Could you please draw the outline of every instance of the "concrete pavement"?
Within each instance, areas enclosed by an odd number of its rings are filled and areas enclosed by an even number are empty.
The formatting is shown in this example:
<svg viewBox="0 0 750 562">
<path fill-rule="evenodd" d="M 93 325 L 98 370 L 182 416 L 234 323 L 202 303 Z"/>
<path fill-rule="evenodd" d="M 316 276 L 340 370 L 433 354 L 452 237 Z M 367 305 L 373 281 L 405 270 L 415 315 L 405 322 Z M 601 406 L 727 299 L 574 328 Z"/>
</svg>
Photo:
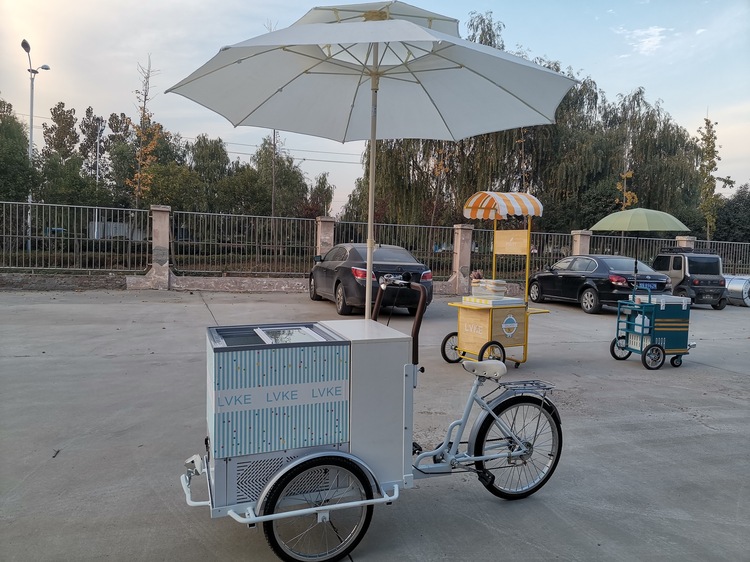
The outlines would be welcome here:
<svg viewBox="0 0 750 562">
<path fill-rule="evenodd" d="M 210 325 L 337 319 L 333 303 L 312 302 L 302 293 L 244 294 L 142 291 L 28 292 L 0 292 L 0 557 L 4 560 L 275 560 L 260 529 L 250 530 L 228 518 L 211 520 L 207 508 L 188 508 L 178 481 L 184 459 L 201 450 L 205 429 L 205 328 Z M 544 304 L 552 312 L 530 318 L 529 361 L 508 373 L 515 378 L 543 378 L 558 386 L 554 399 L 563 417 L 563 455 L 556 473 L 540 492 L 522 501 L 505 502 L 489 494 L 470 473 L 419 481 L 419 488 L 405 491 L 392 506 L 377 507 L 369 531 L 350 557 L 356 562 L 458 560 L 750 560 L 750 309 L 731 306 L 722 311 L 700 306 L 691 312 L 690 339 L 698 345 L 677 369 L 667 363 L 658 371 L 646 371 L 637 355 L 623 362 L 612 360 L 608 349 L 616 327 L 614 310 L 590 317 L 573 305 Z M 416 440 L 425 445 L 437 445 L 448 422 L 458 417 L 470 379 L 458 365 L 445 364 L 438 348 L 445 334 L 456 329 L 456 311 L 439 296 L 429 308 L 422 328 L 420 358 L 426 369 L 415 396 Z M 412 319 L 397 310 L 390 325 L 409 333 Z"/>
</svg>

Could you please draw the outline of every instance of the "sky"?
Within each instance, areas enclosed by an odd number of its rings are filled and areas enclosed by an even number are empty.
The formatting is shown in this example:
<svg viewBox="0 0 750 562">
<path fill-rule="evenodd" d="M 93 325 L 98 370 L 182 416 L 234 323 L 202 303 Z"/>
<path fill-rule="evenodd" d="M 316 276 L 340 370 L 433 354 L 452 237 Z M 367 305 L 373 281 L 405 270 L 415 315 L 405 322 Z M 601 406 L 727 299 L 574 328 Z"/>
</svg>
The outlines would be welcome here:
<svg viewBox="0 0 750 562">
<path fill-rule="evenodd" d="M 81 119 L 90 105 L 100 117 L 123 112 L 134 119 L 138 115 L 135 91 L 142 87 L 139 67 L 152 66 L 150 112 L 167 130 L 191 141 L 201 133 L 225 141 L 231 159 L 248 159 L 271 130 L 233 126 L 222 117 L 178 95 L 164 92 L 212 57 L 220 48 L 292 24 L 314 6 L 338 3 L 295 0 L 177 0 L 68 0 L 0 0 L 0 98 L 12 104 L 19 119 L 28 124 L 30 84 L 28 59 L 20 44 L 24 38 L 30 43 L 32 67 L 51 66 L 49 71 L 40 70 L 34 84 L 34 142 L 37 148 L 43 143 L 42 123 L 50 123 L 50 109 L 61 101 Z M 506 25 L 503 34 L 507 51 L 524 50 L 530 58 L 541 56 L 558 61 L 580 78 L 591 77 L 611 102 L 643 86 L 648 103 L 657 103 L 694 137 L 707 117 L 716 123 L 720 157 L 717 177 L 731 176 L 740 186 L 750 180 L 750 0 L 497 0 L 493 1 L 411 0 L 412 4 L 459 19 L 461 37 L 468 35 L 465 25 L 471 12 L 492 13 L 493 19 Z M 363 176 L 363 142 L 342 143 L 280 131 L 278 137 L 311 184 L 320 173 L 329 172 L 329 182 L 335 186 L 333 214 L 342 207 L 357 178 Z"/>
</svg>

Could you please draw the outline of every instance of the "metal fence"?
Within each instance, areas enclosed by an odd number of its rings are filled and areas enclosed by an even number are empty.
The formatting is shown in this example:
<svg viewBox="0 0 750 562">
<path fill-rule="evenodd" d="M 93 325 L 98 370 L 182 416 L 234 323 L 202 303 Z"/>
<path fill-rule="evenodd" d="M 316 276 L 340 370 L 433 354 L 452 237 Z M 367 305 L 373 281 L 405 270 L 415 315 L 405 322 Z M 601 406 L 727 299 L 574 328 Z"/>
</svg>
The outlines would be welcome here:
<svg viewBox="0 0 750 562">
<path fill-rule="evenodd" d="M 447 280 L 452 273 L 453 261 L 453 227 L 383 224 L 374 224 L 374 238 L 377 243 L 402 246 L 411 252 L 415 258 L 428 266 L 432 271 L 434 279 L 438 281 Z M 334 243 L 355 242 L 365 243 L 367 239 L 367 223 L 341 221 L 334 224 Z"/>
<path fill-rule="evenodd" d="M 67 206 L 33 203 L 0 202 L 0 269 L 34 271 L 144 272 L 150 264 L 150 242 L 151 225 L 149 211 L 95 207 Z"/>
<path fill-rule="evenodd" d="M 103 272 L 144 273 L 150 265 L 151 214 L 149 210 L 53 205 L 37 203 L 0 202 L 0 270 L 13 271 Z M 173 211 L 171 215 L 170 261 L 178 275 L 228 275 L 305 277 L 310 270 L 316 250 L 316 220 L 308 219 L 196 213 Z M 411 225 L 375 224 L 375 240 L 379 243 L 403 246 L 432 269 L 435 280 L 446 280 L 452 275 L 454 228 Z M 648 265 L 664 246 L 675 246 L 674 239 L 663 239 L 592 235 L 590 253 L 636 256 Z M 533 272 L 571 253 L 573 235 L 531 232 L 532 247 L 529 268 Z M 725 275 L 750 275 L 750 243 L 716 242 L 698 240 L 694 250 L 718 253 L 722 258 Z M 473 229 L 470 270 L 482 270 L 484 277 L 492 277 L 494 231 L 490 229 Z M 519 282 L 525 278 L 525 256 L 497 256 L 495 278 Z M 367 223 L 338 221 L 334 225 L 334 243 L 367 241 Z"/>
<path fill-rule="evenodd" d="M 311 268 L 316 248 L 316 220 L 305 219 L 197 213 L 175 211 L 171 215 L 171 261 L 176 275 L 212 275 L 279 276 L 294 277 L 305 276 Z"/>
<path fill-rule="evenodd" d="M 697 240 L 695 246 L 695 251 L 708 252 L 719 254 L 722 259 L 723 273 L 727 275 L 750 275 L 750 242 L 746 243 L 740 243 Z"/>
</svg>

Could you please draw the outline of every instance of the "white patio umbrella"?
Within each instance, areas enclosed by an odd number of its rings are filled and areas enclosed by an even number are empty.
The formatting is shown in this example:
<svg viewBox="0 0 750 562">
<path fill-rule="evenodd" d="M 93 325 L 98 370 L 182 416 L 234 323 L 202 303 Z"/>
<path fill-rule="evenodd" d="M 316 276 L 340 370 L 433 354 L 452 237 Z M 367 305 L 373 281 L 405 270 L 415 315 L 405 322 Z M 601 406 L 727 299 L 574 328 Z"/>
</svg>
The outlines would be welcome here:
<svg viewBox="0 0 750 562">
<path fill-rule="evenodd" d="M 319 12 L 313 10 L 294 25 L 221 49 L 218 54 L 166 92 L 176 92 L 226 117 L 234 126 L 247 125 L 317 136 L 340 141 L 371 140 L 368 215 L 367 268 L 371 272 L 374 237 L 375 146 L 376 139 L 411 138 L 457 140 L 485 133 L 526 126 L 553 123 L 555 110 L 575 80 L 515 56 L 418 24 L 423 22 L 452 31 L 451 18 L 430 17 L 431 12 L 410 6 L 413 12 L 398 19 L 389 12 L 394 7 L 404 11 L 408 5 L 398 2 L 354 5 L 362 15 L 342 19 L 345 7 Z M 366 283 L 366 303 L 372 302 L 372 283 Z M 365 318 L 370 318 L 370 304 L 365 307 Z M 328 23 L 304 23 L 321 20 Z"/>
</svg>

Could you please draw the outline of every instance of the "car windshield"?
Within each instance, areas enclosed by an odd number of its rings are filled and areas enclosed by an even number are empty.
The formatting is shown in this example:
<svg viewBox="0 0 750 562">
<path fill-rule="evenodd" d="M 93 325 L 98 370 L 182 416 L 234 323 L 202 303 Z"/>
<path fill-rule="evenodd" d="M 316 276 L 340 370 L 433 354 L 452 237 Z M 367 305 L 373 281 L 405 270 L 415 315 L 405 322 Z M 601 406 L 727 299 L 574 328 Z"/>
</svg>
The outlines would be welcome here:
<svg viewBox="0 0 750 562">
<path fill-rule="evenodd" d="M 721 275 L 720 261 L 718 257 L 708 256 L 688 256 L 689 269 L 691 274 L 716 275 Z"/>
<path fill-rule="evenodd" d="M 622 256 L 623 257 L 611 257 L 603 258 L 602 260 L 610 271 L 623 272 L 632 272 L 634 269 L 634 259 Z M 641 261 L 638 261 L 638 272 L 645 274 L 654 274 L 657 272 Z"/>
</svg>

